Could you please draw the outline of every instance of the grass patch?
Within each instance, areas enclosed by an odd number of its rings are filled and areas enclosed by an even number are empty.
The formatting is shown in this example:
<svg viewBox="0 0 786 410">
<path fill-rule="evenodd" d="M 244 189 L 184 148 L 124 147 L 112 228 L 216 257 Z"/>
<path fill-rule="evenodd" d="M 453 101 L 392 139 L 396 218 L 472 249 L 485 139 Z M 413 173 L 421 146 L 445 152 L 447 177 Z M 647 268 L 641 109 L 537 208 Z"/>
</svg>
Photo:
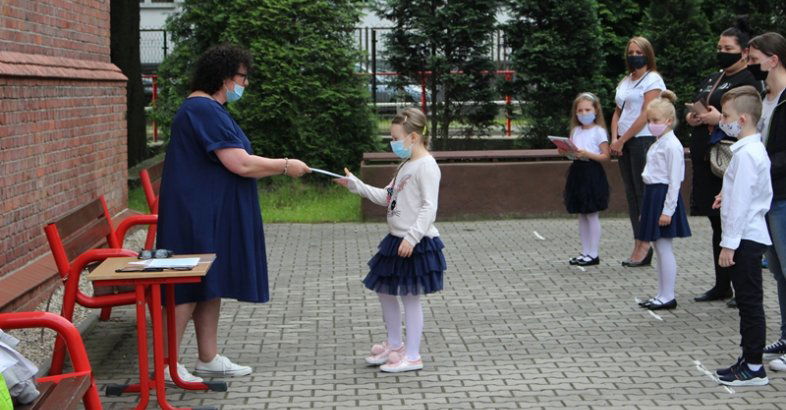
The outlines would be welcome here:
<svg viewBox="0 0 786 410">
<path fill-rule="evenodd" d="M 333 184 L 319 184 L 312 181 L 294 180 L 289 177 L 271 177 L 259 181 L 259 193 L 260 205 L 266 223 L 316 223 L 339 222 L 361 222 L 360 203 L 360 197 L 349 192 L 346 188 Z M 128 191 L 128 208 L 144 213 L 148 213 L 147 203 L 142 188 L 138 187 Z"/>
<path fill-rule="evenodd" d="M 320 184 L 302 180 L 294 180 L 288 177 L 272 177 L 260 182 L 259 192 L 260 204 L 266 223 L 274 222 L 299 223 L 348 222 L 361 222 L 360 197 L 349 192 L 346 188 L 333 184 Z"/>
<path fill-rule="evenodd" d="M 147 214 L 149 211 L 146 200 L 144 192 L 141 186 L 132 189 L 128 191 L 128 202 L 127 207 L 132 210 L 133 210 Z"/>
</svg>

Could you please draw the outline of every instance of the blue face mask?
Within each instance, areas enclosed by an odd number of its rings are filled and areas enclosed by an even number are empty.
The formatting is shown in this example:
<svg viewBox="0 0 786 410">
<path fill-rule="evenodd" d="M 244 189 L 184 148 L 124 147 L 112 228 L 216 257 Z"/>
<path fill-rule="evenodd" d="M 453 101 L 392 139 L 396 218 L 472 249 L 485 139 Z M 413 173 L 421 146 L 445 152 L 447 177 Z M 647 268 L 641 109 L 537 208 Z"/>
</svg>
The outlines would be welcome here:
<svg viewBox="0 0 786 410">
<path fill-rule="evenodd" d="M 580 123 L 584 125 L 589 125 L 593 123 L 594 123 L 596 116 L 593 112 L 589 114 L 581 114 L 577 115 L 577 118 Z"/>
<path fill-rule="evenodd" d="M 404 140 L 395 140 L 390 142 L 393 153 L 397 155 L 400 159 L 406 159 L 410 158 L 412 154 L 412 150 L 411 146 L 408 148 L 404 147 Z"/>
<path fill-rule="evenodd" d="M 234 88 L 231 90 L 227 89 L 227 101 L 231 103 L 232 102 L 234 102 L 238 100 L 242 97 L 244 91 L 244 87 L 241 86 L 236 83 L 234 83 Z"/>
</svg>

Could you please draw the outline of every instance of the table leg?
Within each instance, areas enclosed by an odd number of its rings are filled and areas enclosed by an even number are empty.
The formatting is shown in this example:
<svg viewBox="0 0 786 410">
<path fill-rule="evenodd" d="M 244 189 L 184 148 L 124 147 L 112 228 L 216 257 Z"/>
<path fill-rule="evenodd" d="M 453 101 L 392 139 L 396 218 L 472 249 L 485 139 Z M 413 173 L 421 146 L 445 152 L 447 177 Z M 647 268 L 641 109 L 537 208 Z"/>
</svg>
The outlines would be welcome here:
<svg viewBox="0 0 786 410">
<path fill-rule="evenodd" d="M 155 387 L 159 405 L 165 410 L 176 410 L 166 401 L 166 389 L 163 371 L 164 365 L 163 338 L 162 313 L 161 302 L 161 289 L 159 284 L 153 284 L 151 287 L 151 298 L 150 302 L 152 321 L 152 327 L 154 351 Z"/>
<path fill-rule="evenodd" d="M 146 314 L 146 298 L 145 285 L 137 285 L 135 289 L 136 293 L 137 332 L 138 354 L 138 363 L 140 378 L 139 389 L 140 387 L 140 399 L 136 409 L 146 409 L 149 401 L 149 379 L 148 358 L 146 328 L 147 327 Z"/>
<path fill-rule="evenodd" d="M 222 381 L 200 382 L 187 382 L 181 379 L 177 373 L 178 351 L 175 317 L 175 306 L 174 285 L 164 285 L 166 294 L 167 328 L 168 357 L 167 360 L 169 367 L 170 375 L 175 385 L 184 389 L 191 390 L 227 391 L 227 383 Z"/>
</svg>

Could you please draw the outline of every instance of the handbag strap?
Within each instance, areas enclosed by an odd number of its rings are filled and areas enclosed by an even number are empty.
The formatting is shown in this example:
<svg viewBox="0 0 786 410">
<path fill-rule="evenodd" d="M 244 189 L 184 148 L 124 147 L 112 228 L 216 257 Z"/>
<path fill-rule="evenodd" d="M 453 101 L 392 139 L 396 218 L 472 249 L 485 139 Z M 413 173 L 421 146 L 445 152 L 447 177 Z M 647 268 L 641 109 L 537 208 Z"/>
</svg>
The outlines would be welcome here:
<svg viewBox="0 0 786 410">
<path fill-rule="evenodd" d="M 647 77 L 651 71 L 647 71 L 642 77 L 643 78 L 639 79 L 633 87 L 634 89 Z M 620 108 L 620 112 L 622 112 L 623 111 L 626 104 L 626 101 L 624 101 L 622 107 Z"/>
<path fill-rule="evenodd" d="M 710 90 L 706 97 L 705 102 L 705 107 L 709 107 L 710 103 L 709 101 L 711 96 L 714 92 L 722 79 L 723 79 L 725 75 L 725 71 L 722 71 L 721 74 L 716 81 Z"/>
</svg>

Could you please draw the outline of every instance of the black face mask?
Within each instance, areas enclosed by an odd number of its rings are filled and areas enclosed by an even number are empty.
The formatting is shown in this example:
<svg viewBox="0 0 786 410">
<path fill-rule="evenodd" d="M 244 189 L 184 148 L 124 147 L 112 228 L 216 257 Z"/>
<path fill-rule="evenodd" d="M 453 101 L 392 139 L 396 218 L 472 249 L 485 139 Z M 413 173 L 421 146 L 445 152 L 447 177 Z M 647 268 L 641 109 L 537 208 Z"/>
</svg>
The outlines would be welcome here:
<svg viewBox="0 0 786 410">
<path fill-rule="evenodd" d="M 759 64 L 752 64 L 747 66 L 747 68 L 753 75 L 756 80 L 761 81 L 765 81 L 769 73 L 761 70 L 761 65 Z"/>
<path fill-rule="evenodd" d="M 647 63 L 647 57 L 642 55 L 630 55 L 628 56 L 627 57 L 627 62 L 629 66 L 635 70 L 645 66 Z"/>
<path fill-rule="evenodd" d="M 718 66 L 722 69 L 726 69 L 739 61 L 742 57 L 742 53 L 732 53 L 718 52 L 716 55 L 716 59 Z"/>
</svg>

